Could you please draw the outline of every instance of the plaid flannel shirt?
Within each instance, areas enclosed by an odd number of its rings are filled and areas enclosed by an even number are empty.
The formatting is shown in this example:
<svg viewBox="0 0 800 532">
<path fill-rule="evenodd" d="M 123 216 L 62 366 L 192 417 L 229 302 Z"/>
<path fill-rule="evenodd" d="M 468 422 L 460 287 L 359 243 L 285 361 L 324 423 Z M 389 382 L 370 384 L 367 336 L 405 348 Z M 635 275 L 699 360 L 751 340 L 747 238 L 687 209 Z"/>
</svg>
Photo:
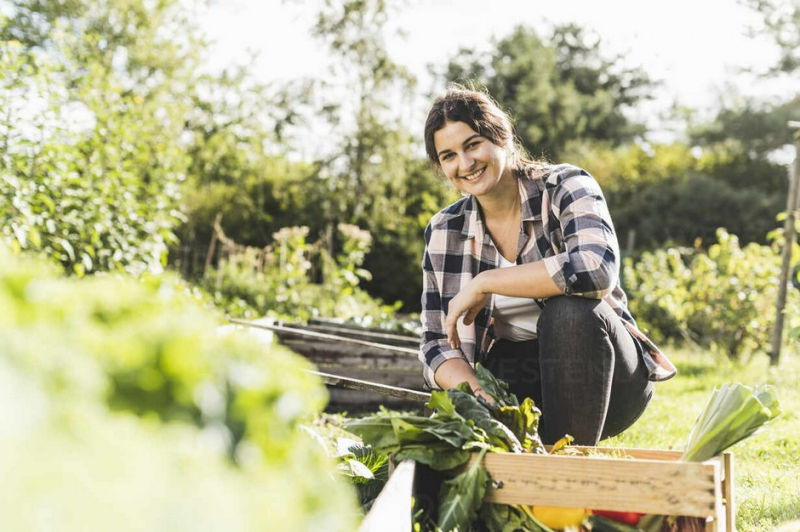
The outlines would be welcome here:
<svg viewBox="0 0 800 532">
<path fill-rule="evenodd" d="M 627 307 L 627 300 L 619 282 L 620 255 L 618 243 L 606 203 L 598 183 L 587 171 L 565 164 L 536 169 L 530 168 L 518 181 L 521 205 L 522 231 L 518 240 L 517 264 L 543 261 L 551 277 L 566 295 L 605 300 L 621 318 L 632 335 L 640 341 L 651 380 L 665 380 L 675 375 L 675 368 L 657 347 L 639 331 Z M 426 387 L 438 388 L 433 376 L 438 367 L 448 359 L 459 357 L 473 365 L 484 360 L 494 340 L 491 328 L 494 294 L 469 327 L 460 320 L 457 325 L 461 346 L 452 350 L 447 340 L 444 324 L 450 300 L 478 273 L 499 267 L 499 252 L 486 231 L 476 198 L 468 196 L 443 209 L 432 218 L 425 231 L 426 246 L 422 264 L 424 279 L 422 298 L 422 332 L 420 358 L 424 368 L 423 375 Z M 533 300 L 542 307 L 546 300 Z"/>
</svg>

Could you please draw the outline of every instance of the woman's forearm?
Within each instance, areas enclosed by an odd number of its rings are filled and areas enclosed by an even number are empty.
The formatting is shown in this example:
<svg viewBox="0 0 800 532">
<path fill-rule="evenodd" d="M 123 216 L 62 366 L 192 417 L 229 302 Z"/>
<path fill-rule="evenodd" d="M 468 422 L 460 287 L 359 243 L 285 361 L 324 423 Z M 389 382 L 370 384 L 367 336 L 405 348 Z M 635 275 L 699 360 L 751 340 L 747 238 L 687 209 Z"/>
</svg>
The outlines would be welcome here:
<svg viewBox="0 0 800 532">
<path fill-rule="evenodd" d="M 468 382 L 474 392 L 479 387 L 475 371 L 466 360 L 459 358 L 454 358 L 446 361 L 439 366 L 434 374 L 434 378 L 437 384 L 443 389 L 447 389 L 452 388 L 464 382 Z"/>
<path fill-rule="evenodd" d="M 441 364 L 434 374 L 434 378 L 436 382 L 442 389 L 446 390 L 454 387 L 464 382 L 468 382 L 473 392 L 476 397 L 481 397 L 488 402 L 494 403 L 494 399 L 489 395 L 485 393 L 478 383 L 475 371 L 464 359 L 457 358 L 450 359 Z"/>
<path fill-rule="evenodd" d="M 506 268 L 499 268 L 485 271 L 476 276 L 474 280 L 478 285 L 478 289 L 483 293 L 488 294 L 492 293 L 512 297 L 542 298 L 563 295 L 563 291 L 552 279 L 543 261 L 529 263 Z"/>
</svg>

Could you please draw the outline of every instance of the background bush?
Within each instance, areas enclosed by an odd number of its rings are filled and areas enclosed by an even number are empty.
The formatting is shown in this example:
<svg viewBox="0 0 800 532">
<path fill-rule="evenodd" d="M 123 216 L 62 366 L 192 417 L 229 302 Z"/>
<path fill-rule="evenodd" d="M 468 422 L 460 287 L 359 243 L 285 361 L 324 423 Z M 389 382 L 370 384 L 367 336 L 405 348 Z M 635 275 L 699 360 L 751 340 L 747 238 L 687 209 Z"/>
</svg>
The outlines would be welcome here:
<svg viewBox="0 0 800 532">
<path fill-rule="evenodd" d="M 673 248 L 643 253 L 636 263 L 628 258 L 624 270 L 624 283 L 631 299 L 630 308 L 642 326 L 660 341 L 683 339 L 734 358 L 768 348 L 774 322 L 781 258 L 775 248 L 754 243 L 741 247 L 737 237 L 720 228 L 717 232 L 717 241 L 706 250 Z M 796 290 L 789 289 L 786 313 L 789 317 L 797 315 L 800 301 Z"/>
<path fill-rule="evenodd" d="M 328 247 L 334 247 L 332 239 L 323 238 L 313 242 L 308 241 L 309 229 L 305 227 L 286 227 L 273 235 L 274 243 L 262 249 L 235 245 L 230 241 L 224 241 L 217 268 L 209 270 L 201 285 L 212 294 L 217 305 L 230 315 L 238 317 L 269 316 L 292 321 L 321 317 L 334 317 L 344 320 L 352 320 L 367 326 L 375 324 L 391 325 L 399 304 L 394 306 L 384 305 L 359 287 L 360 283 L 371 278 L 371 273 L 361 267 L 370 248 L 372 239 L 369 233 L 351 225 L 339 224 L 334 248 L 340 250 L 332 255 Z"/>
</svg>

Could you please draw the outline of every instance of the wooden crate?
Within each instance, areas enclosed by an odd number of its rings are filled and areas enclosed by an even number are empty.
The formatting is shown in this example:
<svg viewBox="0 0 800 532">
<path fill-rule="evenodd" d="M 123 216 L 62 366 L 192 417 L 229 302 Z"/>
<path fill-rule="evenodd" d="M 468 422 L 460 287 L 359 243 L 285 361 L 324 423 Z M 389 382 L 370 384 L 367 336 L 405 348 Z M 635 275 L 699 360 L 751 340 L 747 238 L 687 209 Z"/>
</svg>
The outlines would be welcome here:
<svg viewBox="0 0 800 532">
<path fill-rule="evenodd" d="M 650 514 L 691 516 L 705 519 L 706 531 L 735 532 L 733 454 L 725 453 L 704 462 L 680 462 L 680 452 L 642 449 L 618 449 L 575 447 L 584 456 L 541 455 L 502 453 L 486 453 L 483 463 L 495 483 L 501 483 L 501 487 L 488 489 L 485 501 L 495 503 L 577 507 L 603 510 L 632 511 Z M 406 463 L 396 481 L 394 473 L 362 525 L 360 532 L 411 531 L 411 520 L 408 503 L 414 491 L 413 479 L 419 472 L 413 473 L 414 463 Z M 371 523 L 381 523 L 381 527 L 373 528 Z M 615 458 L 621 454 L 627 458 Z"/>
</svg>

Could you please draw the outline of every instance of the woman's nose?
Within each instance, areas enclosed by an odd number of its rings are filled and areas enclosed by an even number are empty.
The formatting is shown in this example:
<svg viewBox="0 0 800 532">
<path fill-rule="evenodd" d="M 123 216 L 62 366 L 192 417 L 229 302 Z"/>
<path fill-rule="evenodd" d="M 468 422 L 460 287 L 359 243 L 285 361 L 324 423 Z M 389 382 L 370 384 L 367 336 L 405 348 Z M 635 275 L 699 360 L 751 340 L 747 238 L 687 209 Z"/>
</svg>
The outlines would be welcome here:
<svg viewBox="0 0 800 532">
<path fill-rule="evenodd" d="M 462 153 L 459 159 L 460 166 L 462 170 L 467 170 L 471 169 L 474 163 L 474 159 L 466 152 Z"/>
</svg>

